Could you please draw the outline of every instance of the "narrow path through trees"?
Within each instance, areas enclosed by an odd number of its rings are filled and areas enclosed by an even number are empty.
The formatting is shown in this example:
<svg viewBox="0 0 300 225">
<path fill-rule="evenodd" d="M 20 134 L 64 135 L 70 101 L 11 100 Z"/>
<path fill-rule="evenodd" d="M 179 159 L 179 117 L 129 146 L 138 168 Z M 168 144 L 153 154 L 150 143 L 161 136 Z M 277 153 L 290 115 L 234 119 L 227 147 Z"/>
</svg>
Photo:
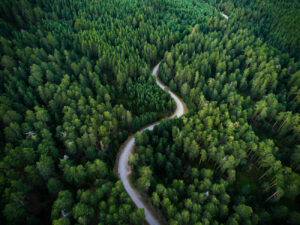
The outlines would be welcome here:
<svg viewBox="0 0 300 225">
<path fill-rule="evenodd" d="M 156 225 L 160 224 L 159 221 L 150 208 L 145 202 L 140 194 L 133 185 L 130 180 L 131 169 L 128 164 L 129 156 L 133 153 L 134 149 L 134 145 L 135 139 L 134 134 L 127 139 L 127 140 L 121 147 L 119 151 L 119 156 L 117 160 L 118 166 L 118 174 L 122 182 L 125 189 L 131 198 L 138 208 L 143 208 L 146 216 L 146 221 L 151 225 Z M 171 118 L 176 117 L 180 117 L 188 111 L 185 103 L 170 90 L 168 92 L 176 103 L 176 109 L 172 116 L 168 117 Z M 153 68 L 152 74 L 156 77 L 156 82 L 160 88 L 165 89 L 166 86 L 162 83 L 158 77 L 158 71 L 160 63 Z M 150 125 L 140 131 L 141 132 L 148 130 L 153 130 L 155 125 L 159 124 L 159 122 Z"/>
<path fill-rule="evenodd" d="M 221 14 L 224 18 L 228 20 L 229 17 L 225 14 L 221 12 Z"/>
<path fill-rule="evenodd" d="M 118 171 L 118 175 L 122 182 L 125 189 L 131 198 L 138 208 L 143 208 L 146 216 L 146 221 L 151 225 L 159 225 L 160 223 L 158 219 L 154 214 L 153 210 L 150 207 L 145 201 L 137 189 L 133 185 L 130 180 L 131 168 L 128 164 L 129 156 L 134 153 L 134 148 L 135 138 L 132 134 L 120 148 L 117 160 L 116 160 Z M 186 104 L 178 97 L 172 91 L 168 90 L 168 94 L 169 93 L 176 104 L 176 109 L 172 116 L 168 117 L 171 118 L 176 117 L 180 117 L 188 111 Z M 160 64 L 159 62 L 154 68 L 151 75 L 155 76 L 157 85 L 164 90 L 166 87 L 158 77 L 158 71 Z M 148 126 L 140 131 L 141 132 L 148 130 L 153 130 L 155 125 L 159 124 L 159 121 L 155 123 Z M 220 14 L 226 19 L 229 17 L 223 13 Z"/>
</svg>

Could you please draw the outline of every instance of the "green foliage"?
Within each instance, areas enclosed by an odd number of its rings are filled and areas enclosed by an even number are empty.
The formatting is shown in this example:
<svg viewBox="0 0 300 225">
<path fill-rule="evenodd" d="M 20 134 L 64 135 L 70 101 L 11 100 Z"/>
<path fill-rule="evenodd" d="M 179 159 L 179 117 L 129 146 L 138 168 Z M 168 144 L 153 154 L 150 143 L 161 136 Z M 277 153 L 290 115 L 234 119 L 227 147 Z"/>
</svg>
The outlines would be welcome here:
<svg viewBox="0 0 300 225">
<path fill-rule="evenodd" d="M 0 4 L 0 204 L 0 221 L 5 224 L 137 224 L 145 224 L 144 211 L 136 208 L 122 186 L 112 173 L 118 149 L 128 136 L 146 125 L 171 114 L 175 105 L 169 95 L 158 87 L 149 69 L 161 60 L 159 76 L 171 89 L 179 94 L 189 106 L 190 112 L 183 120 L 173 120 L 163 123 L 151 132 L 137 133 L 135 141 L 137 146 L 135 154 L 131 156 L 130 163 L 134 168 L 133 179 L 139 189 L 148 193 L 155 207 L 159 208 L 169 224 L 297 224 L 299 216 L 296 199 L 300 193 L 299 162 L 299 31 L 298 1 L 244 1 L 228 0 L 216 1 L 182 0 L 175 1 L 167 0 L 147 1 L 129 0 L 103 1 L 73 0 L 59 1 L 3 0 Z M 230 15 L 229 20 L 222 18 L 214 6 Z M 250 174 L 249 179 L 242 179 L 246 174 Z M 258 184 L 248 184 L 256 179 Z"/>
<path fill-rule="evenodd" d="M 173 111 L 175 107 L 174 102 L 173 102 L 168 94 L 162 90 L 155 84 L 141 83 L 136 83 L 138 84 L 128 86 L 127 90 L 129 99 L 132 99 L 132 102 L 128 102 L 127 104 L 129 109 L 134 112 L 135 110 L 139 114 L 143 114 L 147 112 L 156 112 L 156 111 L 165 113 Z"/>
<path fill-rule="evenodd" d="M 48 179 L 52 176 L 53 176 L 55 172 L 54 163 L 54 162 L 51 157 L 45 155 L 41 155 L 41 157 L 39 161 L 37 163 L 37 169 L 39 170 L 40 174 L 43 178 L 47 180 Z"/>
<path fill-rule="evenodd" d="M 144 126 L 170 114 L 174 109 L 174 103 L 168 94 L 159 88 L 150 72 L 151 66 L 158 62 L 166 50 L 182 39 L 192 25 L 205 20 L 208 15 L 213 15 L 213 7 L 202 2 L 194 1 L 128 1 L 90 1 L 86 0 L 64 1 L 5 1 L 0 2 L 0 160 L 1 164 L 0 179 L 1 210 L 0 219 L 4 224 L 38 224 L 49 223 L 50 216 L 53 224 L 89 223 L 118 224 L 143 224 L 145 219 L 142 211 L 136 209 L 112 173 L 115 159 L 120 145 L 132 133 Z M 21 181 L 23 188 L 15 188 L 15 180 Z M 98 210 L 100 202 L 108 204 L 104 209 Z M 14 208 L 19 212 L 12 214 Z"/>
<path fill-rule="evenodd" d="M 94 209 L 85 204 L 79 203 L 75 205 L 73 209 L 73 215 L 74 217 L 79 223 L 80 224 L 86 225 L 90 223 L 94 216 Z"/>
<path fill-rule="evenodd" d="M 50 194 L 53 194 L 55 196 L 63 189 L 63 185 L 60 180 L 59 180 L 56 178 L 50 178 L 48 181 L 47 187 Z"/>
<path fill-rule="evenodd" d="M 138 171 L 142 168 L 150 167 L 152 177 L 150 187 L 146 190 L 152 201 L 153 205 L 159 209 L 170 224 L 222 223 L 227 224 L 297 224 L 285 214 L 275 216 L 272 208 L 274 204 L 288 208 L 291 213 L 298 208 L 297 197 L 299 193 L 299 168 L 296 164 L 299 141 L 299 105 L 297 100 L 299 88 L 297 84 L 299 66 L 299 62 L 288 55 L 273 47 L 271 38 L 266 42 L 255 36 L 256 29 L 249 23 L 242 23 L 238 17 L 243 13 L 237 8 L 231 10 L 238 14 L 233 19 L 211 18 L 205 27 L 196 25 L 186 37 L 167 52 L 160 66 L 159 76 L 171 89 L 179 94 L 188 105 L 190 112 L 181 122 L 175 121 L 162 123 L 151 132 L 146 132 L 147 142 L 142 141 L 140 133 L 136 137 L 137 150 L 129 161 L 134 168 L 134 179 L 137 183 L 144 178 Z M 194 205 L 201 205 L 201 212 L 194 212 Z M 226 6 L 226 3 L 219 3 L 220 7 Z"/>
<path fill-rule="evenodd" d="M 140 178 L 135 182 L 138 184 L 136 184 L 138 188 L 142 191 L 144 191 L 148 189 L 149 189 L 149 188 L 151 184 L 152 173 L 150 168 L 148 167 L 141 167 L 139 170 L 139 174 Z"/>
<path fill-rule="evenodd" d="M 233 19 L 237 22 L 241 22 L 241 25 L 244 26 L 249 24 L 257 35 L 264 38 L 268 42 L 277 48 L 286 52 L 299 59 L 300 33 L 298 28 L 300 25 L 299 20 L 300 22 L 299 9 L 300 5 L 298 1 L 294 0 L 282 1 L 277 1 L 273 0 L 263 1 L 256 0 L 252 1 L 240 0 L 224 0 L 220 1 L 216 1 L 218 7 L 230 15 L 233 15 Z"/>
<path fill-rule="evenodd" d="M 66 218 L 62 217 L 64 218 L 60 218 L 58 219 L 53 221 L 53 225 L 70 225 L 70 222 L 68 218 Z"/>
<path fill-rule="evenodd" d="M 130 222 L 135 225 L 142 225 L 144 220 L 145 220 L 145 217 L 143 209 L 138 209 L 138 210 L 130 215 Z"/>
<path fill-rule="evenodd" d="M 71 211 L 72 207 L 73 203 L 74 205 L 74 200 L 71 192 L 67 190 L 63 190 L 65 191 L 60 191 L 57 198 L 53 204 L 52 209 L 51 215 L 52 219 L 56 219 L 59 218 L 62 210 L 67 213 Z"/>
</svg>

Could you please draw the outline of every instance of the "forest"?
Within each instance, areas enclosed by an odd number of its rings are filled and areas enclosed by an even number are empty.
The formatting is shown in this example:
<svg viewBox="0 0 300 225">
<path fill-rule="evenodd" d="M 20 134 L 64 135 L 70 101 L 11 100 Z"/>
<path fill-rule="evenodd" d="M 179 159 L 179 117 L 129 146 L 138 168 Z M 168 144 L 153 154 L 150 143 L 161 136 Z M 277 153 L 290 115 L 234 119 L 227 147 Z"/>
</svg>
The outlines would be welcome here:
<svg viewBox="0 0 300 225">
<path fill-rule="evenodd" d="M 144 209 L 137 207 L 126 190 L 115 169 L 121 147 L 131 135 L 135 135 L 134 153 L 129 156 L 129 165 L 132 171 L 130 178 L 132 184 L 150 206 L 161 224 L 182 225 L 225 225 L 252 224 L 267 225 L 300 225 L 300 3 L 296 0 L 279 1 L 271 0 L 260 1 L 236 0 L 101 0 L 1 0 L 0 6 L 0 224 L 48 224 L 59 225 L 82 224 L 125 224 L 140 225 L 148 223 Z M 179 118 L 168 119 L 177 106 L 167 89 L 177 94 L 187 105 L 188 113 Z M 160 89 L 150 71 L 159 63 L 158 77 L 167 86 L 166 90 Z M 140 132 L 143 127 L 161 120 L 153 129 Z"/>
</svg>

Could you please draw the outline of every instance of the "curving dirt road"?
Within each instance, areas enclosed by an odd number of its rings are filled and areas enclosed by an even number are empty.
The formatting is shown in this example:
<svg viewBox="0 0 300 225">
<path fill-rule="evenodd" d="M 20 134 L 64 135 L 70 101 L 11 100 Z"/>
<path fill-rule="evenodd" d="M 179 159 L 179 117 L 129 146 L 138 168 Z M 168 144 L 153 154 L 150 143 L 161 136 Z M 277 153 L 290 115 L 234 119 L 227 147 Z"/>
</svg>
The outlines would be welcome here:
<svg viewBox="0 0 300 225">
<path fill-rule="evenodd" d="M 225 14 L 222 12 L 221 13 L 221 14 L 224 18 L 228 20 L 229 17 Z"/>
<path fill-rule="evenodd" d="M 148 204 L 146 204 L 139 192 L 134 188 L 130 181 L 131 168 L 128 164 L 129 157 L 133 152 L 135 139 L 133 134 L 127 140 L 121 147 L 119 151 L 119 156 L 117 161 L 118 165 L 118 174 L 122 182 L 125 189 L 131 198 L 138 208 L 143 208 L 146 216 L 146 221 L 151 225 L 160 225 L 159 221 L 155 215 L 153 211 Z M 172 116 L 168 118 L 183 116 L 182 115 L 187 112 L 187 108 L 184 102 L 179 98 L 171 91 L 168 91 L 171 96 L 176 104 L 176 109 Z M 156 82 L 160 88 L 165 89 L 166 86 L 162 83 L 158 77 L 158 71 L 160 63 L 153 68 L 152 75 L 156 76 Z M 145 130 L 153 130 L 154 126 L 160 122 L 155 122 L 157 123 L 152 124 L 141 130 L 142 133 Z"/>
</svg>

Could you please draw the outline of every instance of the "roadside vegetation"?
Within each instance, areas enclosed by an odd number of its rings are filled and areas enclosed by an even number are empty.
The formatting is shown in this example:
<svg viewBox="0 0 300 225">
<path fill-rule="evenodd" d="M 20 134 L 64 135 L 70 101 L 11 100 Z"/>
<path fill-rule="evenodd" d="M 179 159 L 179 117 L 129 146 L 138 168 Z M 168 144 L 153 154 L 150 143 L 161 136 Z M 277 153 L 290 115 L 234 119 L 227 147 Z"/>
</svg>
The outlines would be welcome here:
<svg viewBox="0 0 300 225">
<path fill-rule="evenodd" d="M 0 129 L 0 221 L 4 224 L 144 224 L 144 210 L 137 210 L 113 172 L 114 163 L 120 146 L 128 136 L 144 126 L 170 114 L 174 108 L 174 104 L 169 96 L 157 87 L 151 73 L 151 67 L 161 59 L 165 51 L 184 37 L 189 27 L 206 19 L 214 13 L 213 8 L 206 3 L 197 1 L 123 1 L 56 0 L 52 1 L 18 0 L 5 0 L 0 3 Z"/>
<path fill-rule="evenodd" d="M 215 5 L 229 15 L 228 21 L 221 16 L 208 19 L 207 23 L 197 24 L 185 38 L 166 52 L 159 73 L 161 80 L 172 90 L 179 94 L 187 104 L 190 111 L 183 119 L 167 121 L 155 128 L 153 132 L 147 132 L 138 135 L 136 141 L 137 149 L 130 162 L 134 169 L 134 177 L 137 187 L 151 198 L 153 205 L 160 210 L 169 224 L 299 224 L 300 219 L 299 208 L 300 180 L 299 153 L 300 136 L 299 103 L 299 52 L 289 51 L 294 42 L 290 39 L 286 39 L 287 46 L 276 45 L 277 39 L 272 39 L 267 32 L 281 39 L 283 34 L 276 31 L 266 30 L 266 36 L 257 31 L 265 26 L 249 23 L 248 17 L 243 17 L 248 6 L 241 1 L 235 4 L 243 8 L 236 8 L 230 0 Z M 294 40 L 299 41 L 298 33 L 290 31 Z M 258 14 L 248 8 L 249 13 L 265 16 L 269 11 Z M 249 4 L 253 7 L 262 7 L 262 2 L 256 5 L 254 1 Z M 265 8 L 271 4 L 266 2 Z M 277 27 L 275 21 L 272 26 Z"/>
<path fill-rule="evenodd" d="M 299 224 L 300 164 L 300 105 L 299 3 L 295 0 L 284 1 L 190 0 L 156 0 L 152 1 L 128 0 L 39 0 L 2 0 L 0 5 L 0 221 L 4 224 L 52 224 L 57 225 L 80 224 L 126 224 L 141 225 L 145 223 L 144 210 L 136 208 L 113 171 L 114 164 L 120 146 L 129 136 L 145 126 L 169 115 L 173 112 L 175 105 L 170 96 L 157 86 L 151 72 L 152 67 L 162 60 L 158 77 L 187 103 L 190 112 L 182 118 L 164 121 L 152 131 L 136 134 L 136 151 L 130 158 L 130 163 L 133 167 L 133 182 L 139 190 L 150 197 L 153 205 L 169 224 L 213 225 L 260 224 L 264 225 Z M 229 16 L 228 20 L 221 16 L 222 12 Z"/>
</svg>

